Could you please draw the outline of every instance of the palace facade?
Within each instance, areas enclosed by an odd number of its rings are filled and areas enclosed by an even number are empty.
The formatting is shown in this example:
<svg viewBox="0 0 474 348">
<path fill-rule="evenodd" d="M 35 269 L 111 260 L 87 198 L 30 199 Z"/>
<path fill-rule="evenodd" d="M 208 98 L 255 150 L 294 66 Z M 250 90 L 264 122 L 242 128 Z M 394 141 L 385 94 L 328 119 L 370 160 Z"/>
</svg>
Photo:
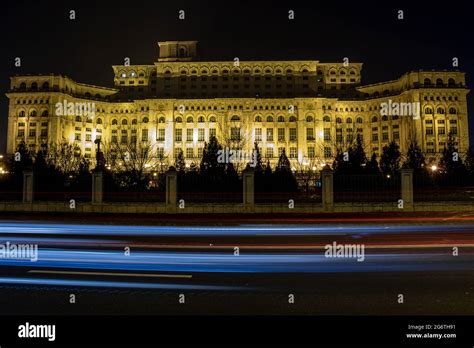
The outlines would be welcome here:
<svg viewBox="0 0 474 348">
<path fill-rule="evenodd" d="M 229 61 L 197 61 L 197 41 L 159 42 L 160 53 L 157 61 L 149 65 L 114 65 L 114 89 L 76 82 L 67 76 L 53 75 L 24 75 L 12 77 L 8 93 L 9 103 L 7 153 L 13 153 L 20 142 L 24 141 L 32 152 L 53 144 L 67 142 L 75 144 L 77 153 L 95 161 L 95 140 L 100 138 L 104 145 L 151 144 L 156 156 L 169 159 L 170 164 L 180 150 L 188 163 L 199 162 L 205 142 L 214 135 L 226 146 L 251 152 L 255 141 L 259 144 L 262 156 L 274 164 L 284 149 L 293 165 L 309 166 L 314 169 L 331 162 L 338 148 L 343 149 L 361 134 L 367 155 L 381 154 L 383 147 L 394 139 L 405 153 L 410 139 L 417 139 L 429 162 L 436 162 L 446 143 L 449 132 L 453 135 L 461 153 L 465 152 L 469 145 L 465 74 L 458 71 L 410 71 L 396 80 L 361 86 L 361 64 L 347 61 L 336 63 L 323 63 L 311 60 L 293 61 L 240 61 L 237 57 Z M 387 115 L 386 106 L 391 108 Z"/>
</svg>

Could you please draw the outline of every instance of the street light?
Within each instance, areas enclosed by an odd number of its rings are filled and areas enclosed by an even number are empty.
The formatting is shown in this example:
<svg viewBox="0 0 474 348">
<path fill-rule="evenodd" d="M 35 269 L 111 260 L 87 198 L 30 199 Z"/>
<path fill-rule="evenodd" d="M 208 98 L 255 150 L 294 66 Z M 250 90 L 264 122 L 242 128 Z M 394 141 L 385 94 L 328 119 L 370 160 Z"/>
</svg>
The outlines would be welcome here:
<svg viewBox="0 0 474 348">
<path fill-rule="evenodd" d="M 432 165 L 431 168 L 432 171 L 434 172 L 438 170 L 438 167 L 436 165 Z"/>
</svg>

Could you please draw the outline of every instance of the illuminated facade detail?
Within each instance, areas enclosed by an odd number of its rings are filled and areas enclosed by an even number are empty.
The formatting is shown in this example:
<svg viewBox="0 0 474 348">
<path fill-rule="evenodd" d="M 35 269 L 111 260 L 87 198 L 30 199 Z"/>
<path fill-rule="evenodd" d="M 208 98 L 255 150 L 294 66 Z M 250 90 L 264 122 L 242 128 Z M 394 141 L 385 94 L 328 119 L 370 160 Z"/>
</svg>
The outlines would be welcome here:
<svg viewBox="0 0 474 348">
<path fill-rule="evenodd" d="M 263 159 L 275 163 L 283 149 L 293 163 L 303 163 L 312 167 L 331 162 L 336 150 L 355 140 L 357 134 L 361 134 L 367 155 L 381 154 L 383 147 L 393 140 L 399 143 L 402 153 L 406 152 L 409 139 L 416 138 L 429 161 L 435 161 L 445 146 L 449 132 L 454 135 L 460 153 L 464 153 L 469 147 L 465 73 L 457 71 L 412 71 L 393 81 L 361 86 L 361 63 L 321 63 L 317 61 L 241 61 L 237 58 L 230 61 L 196 61 L 197 42 L 193 41 L 159 42 L 160 54 L 157 62 L 151 65 L 113 66 L 115 89 L 78 83 L 65 76 L 51 75 L 27 75 L 11 77 L 11 90 L 7 93 L 9 103 L 7 153 L 13 153 L 19 142 L 24 140 L 31 150 L 36 151 L 43 146 L 64 141 L 76 144 L 81 153 L 94 161 L 95 139 L 100 137 L 104 143 L 127 143 L 150 142 L 158 155 L 168 157 L 170 164 L 181 149 L 188 163 L 198 162 L 205 142 L 214 134 L 224 146 L 250 151 L 258 141 Z M 388 105 L 414 105 L 419 107 L 419 115 L 405 115 L 397 109 L 385 116 L 381 111 Z M 66 105 L 65 100 L 77 107 L 72 115 L 64 109 L 60 116 L 56 111 L 57 104 Z M 82 113 L 81 105 L 89 105 L 89 112 Z M 96 109 L 90 113 L 91 103 Z"/>
</svg>

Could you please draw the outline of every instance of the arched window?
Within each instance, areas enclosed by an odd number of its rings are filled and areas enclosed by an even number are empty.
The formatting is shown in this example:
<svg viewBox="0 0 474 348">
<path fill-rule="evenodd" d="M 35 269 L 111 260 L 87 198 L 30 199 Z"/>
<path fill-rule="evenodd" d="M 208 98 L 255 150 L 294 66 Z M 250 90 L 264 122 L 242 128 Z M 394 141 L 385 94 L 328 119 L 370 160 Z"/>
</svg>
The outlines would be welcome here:
<svg viewBox="0 0 474 348">
<path fill-rule="evenodd" d="M 179 50 L 179 57 L 186 57 L 186 49 L 184 47 L 180 47 Z"/>
<path fill-rule="evenodd" d="M 193 123 L 194 122 L 193 117 L 189 116 L 188 118 L 187 116 L 186 122 L 189 123 Z"/>
<path fill-rule="evenodd" d="M 148 117 L 143 117 L 142 122 L 142 123 L 146 123 L 145 124 L 149 122 L 149 121 Z"/>
<path fill-rule="evenodd" d="M 309 115 L 309 116 L 306 117 L 306 122 L 313 122 L 314 120 L 314 118 L 313 117 Z"/>
<path fill-rule="evenodd" d="M 27 89 L 26 88 L 26 83 L 24 82 L 23 81 L 20 85 L 20 89 L 23 90 Z"/>
<path fill-rule="evenodd" d="M 341 124 L 342 122 L 342 118 L 338 117 L 336 119 L 336 123 Z"/>
<path fill-rule="evenodd" d="M 425 107 L 425 112 L 423 113 L 428 114 L 433 114 L 433 109 L 429 107 L 427 107 L 426 109 Z"/>
<path fill-rule="evenodd" d="M 44 90 L 48 90 L 49 88 L 49 83 L 48 82 L 44 82 L 42 85 L 42 89 Z"/>
<path fill-rule="evenodd" d="M 97 118 L 96 123 L 97 124 L 102 124 L 102 119 L 101 118 Z"/>
<path fill-rule="evenodd" d="M 372 122 L 374 123 L 379 121 L 378 120 L 377 116 L 373 116 L 372 118 Z"/>
<path fill-rule="evenodd" d="M 37 82 L 33 82 L 31 85 L 31 89 L 33 90 L 37 90 L 38 86 Z"/>
<path fill-rule="evenodd" d="M 268 122 L 273 122 L 273 117 L 272 116 L 268 116 L 266 120 Z"/>
<path fill-rule="evenodd" d="M 398 120 L 399 118 L 399 116 L 397 115 L 393 115 L 392 118 L 392 120 Z"/>
<path fill-rule="evenodd" d="M 387 115 L 383 115 L 382 117 L 382 121 L 388 121 L 388 116 Z"/>
<path fill-rule="evenodd" d="M 294 116 L 290 116 L 289 118 L 289 122 L 296 122 L 296 117 Z"/>
<path fill-rule="evenodd" d="M 178 123 L 182 123 L 182 118 L 180 117 L 176 117 L 175 122 Z"/>
<path fill-rule="evenodd" d="M 361 124 L 363 123 L 363 119 L 360 117 L 359 116 L 356 120 L 356 123 Z"/>
<path fill-rule="evenodd" d="M 137 119 L 132 119 L 131 124 L 133 125 L 137 125 Z"/>
<path fill-rule="evenodd" d="M 235 115 L 231 117 L 231 121 L 240 121 L 240 117 L 236 115 Z"/>
<path fill-rule="evenodd" d="M 199 116 L 198 119 L 198 123 L 204 123 L 205 121 L 205 120 L 203 116 Z"/>
<path fill-rule="evenodd" d="M 209 119 L 210 124 L 211 123 L 215 123 L 216 122 L 216 118 L 213 116 L 212 115 Z"/>
<path fill-rule="evenodd" d="M 165 123 L 165 117 L 160 117 L 158 121 L 158 123 Z"/>
<path fill-rule="evenodd" d="M 452 108 L 449 108 L 449 114 L 456 114 L 457 112 L 455 108 L 454 107 L 450 107 Z"/>
<path fill-rule="evenodd" d="M 75 118 L 75 122 L 82 122 L 82 120 L 80 116 L 76 116 Z"/>
<path fill-rule="evenodd" d="M 23 110 L 19 112 L 19 117 L 24 117 L 25 115 L 25 110 L 24 112 Z"/>
<path fill-rule="evenodd" d="M 277 120 L 279 122 L 285 122 L 285 120 L 283 116 L 279 116 Z"/>
<path fill-rule="evenodd" d="M 262 122 L 262 120 L 261 116 L 256 116 L 255 118 L 255 122 Z"/>
<path fill-rule="evenodd" d="M 112 121 L 112 125 L 117 125 L 118 123 L 117 119 L 113 119 Z"/>
<path fill-rule="evenodd" d="M 350 124 L 351 122 L 352 124 L 352 119 L 351 118 L 347 118 L 346 121 L 346 123 Z"/>
<path fill-rule="evenodd" d="M 122 125 L 127 125 L 128 123 L 127 119 L 123 119 L 121 122 Z"/>
<path fill-rule="evenodd" d="M 427 86 L 431 86 L 431 80 L 429 78 L 425 78 L 424 80 L 424 84 L 425 88 Z"/>
<path fill-rule="evenodd" d="M 436 81 L 436 87 L 442 87 L 444 84 L 442 79 L 440 78 L 439 77 Z"/>
<path fill-rule="evenodd" d="M 327 115 L 323 117 L 323 121 L 326 122 L 330 122 L 331 120 L 330 116 L 327 116 Z"/>
<path fill-rule="evenodd" d="M 448 86 L 452 87 L 455 86 L 455 80 L 453 78 L 449 78 L 448 81 Z"/>
<path fill-rule="evenodd" d="M 90 98 L 91 96 L 92 95 L 88 92 L 86 92 L 85 95 L 86 98 Z"/>
<path fill-rule="evenodd" d="M 444 114 L 445 112 L 444 108 L 440 107 L 437 108 L 437 113 L 440 114 Z"/>
<path fill-rule="evenodd" d="M 45 109 L 42 113 L 42 117 L 48 117 L 49 115 L 48 111 L 46 110 Z"/>
</svg>

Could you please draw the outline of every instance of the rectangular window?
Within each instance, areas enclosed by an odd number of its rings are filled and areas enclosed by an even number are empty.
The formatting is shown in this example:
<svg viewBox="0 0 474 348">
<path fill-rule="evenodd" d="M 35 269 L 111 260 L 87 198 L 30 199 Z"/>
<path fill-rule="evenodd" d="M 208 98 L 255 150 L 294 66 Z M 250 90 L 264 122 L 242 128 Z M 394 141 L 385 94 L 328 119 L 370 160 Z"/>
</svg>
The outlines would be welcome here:
<svg viewBox="0 0 474 348">
<path fill-rule="evenodd" d="M 267 147 L 266 152 L 266 157 L 269 158 L 273 158 L 274 154 L 273 153 L 273 147 Z"/>
<path fill-rule="evenodd" d="M 234 141 L 240 141 L 240 128 L 238 127 L 232 127 L 231 130 L 231 140 Z"/>
<path fill-rule="evenodd" d="M 455 135 L 457 134 L 457 127 L 455 126 L 451 126 L 450 129 L 450 134 Z"/>
<path fill-rule="evenodd" d="M 114 135 L 112 136 L 111 137 L 111 142 L 116 144 L 117 142 L 117 137 L 118 136 Z M 79 139 L 77 138 L 78 134 L 76 134 L 76 140 L 80 140 L 80 136 L 79 134 Z"/>
<path fill-rule="evenodd" d="M 192 148 L 187 148 L 186 151 L 186 158 L 193 158 L 194 156 L 194 149 Z"/>
<path fill-rule="evenodd" d="M 127 144 L 128 138 L 126 135 L 125 136 L 121 136 L 121 144 Z"/>
<path fill-rule="evenodd" d="M 326 158 L 330 158 L 332 154 L 331 148 L 329 147 L 324 147 L 324 157 Z"/>
<path fill-rule="evenodd" d="M 203 141 L 205 140 L 204 133 L 204 129 L 202 128 L 200 129 L 198 129 L 198 141 Z"/>
<path fill-rule="evenodd" d="M 18 137 L 23 137 L 25 133 L 24 129 L 20 129 L 19 131 L 18 129 Z"/>
<path fill-rule="evenodd" d="M 203 148 L 201 147 L 199 148 L 198 149 L 198 158 L 202 158 L 203 156 Z"/>
<path fill-rule="evenodd" d="M 290 158 L 295 159 L 293 158 L 297 158 L 297 148 L 295 147 L 290 147 Z"/>
<path fill-rule="evenodd" d="M 330 128 L 324 128 L 323 133 L 324 131 L 324 140 L 326 141 L 330 141 L 331 139 Z"/>
<path fill-rule="evenodd" d="M 314 135 L 314 129 L 312 128 L 306 128 L 306 136 L 307 140 L 315 140 Z"/>
<path fill-rule="evenodd" d="M 262 129 L 260 128 L 255 128 L 255 141 L 262 141 Z"/>
<path fill-rule="evenodd" d="M 209 131 L 209 137 L 212 138 L 212 137 L 216 137 L 216 129 L 214 128 L 210 128 Z"/>
<path fill-rule="evenodd" d="M 165 139 L 165 129 L 158 129 L 157 141 L 164 141 Z"/>
<path fill-rule="evenodd" d="M 269 141 L 273 141 L 273 128 L 267 128 L 266 133 L 266 140 Z"/>
<path fill-rule="evenodd" d="M 425 129 L 426 135 L 433 135 L 433 129 L 432 127 L 428 127 Z"/>
<path fill-rule="evenodd" d="M 90 142 L 91 140 L 91 134 L 86 134 L 86 141 Z M 43 135 L 43 131 L 40 133 L 42 133 L 41 135 L 43 136 L 47 135 L 47 130 L 44 135 Z"/>
<path fill-rule="evenodd" d="M 75 140 L 77 141 L 81 141 L 81 134 L 77 133 L 75 135 Z"/>
<path fill-rule="evenodd" d="M 445 133 L 445 127 L 439 127 L 438 130 L 438 134 L 440 135 L 444 135 Z"/>
<path fill-rule="evenodd" d="M 142 129 L 142 141 L 148 141 L 148 129 Z"/>
<path fill-rule="evenodd" d="M 313 147 L 308 147 L 307 149 L 308 157 L 310 158 L 314 158 L 315 156 L 315 148 Z"/>
<path fill-rule="evenodd" d="M 175 129 L 175 141 L 180 141 L 178 142 L 182 141 L 182 129 Z"/>
<path fill-rule="evenodd" d="M 379 134 L 376 133 L 372 134 L 372 141 L 375 142 L 373 141 L 378 141 L 378 135 Z"/>
<path fill-rule="evenodd" d="M 400 139 L 400 135 L 398 131 L 394 131 L 393 134 L 393 140 L 398 140 Z"/>
<path fill-rule="evenodd" d="M 193 133 L 194 133 L 193 129 L 187 129 L 186 132 L 186 141 L 188 142 L 192 142 L 193 140 Z"/>
<path fill-rule="evenodd" d="M 284 147 L 279 147 L 278 150 L 278 156 L 280 157 L 285 149 Z"/>
<path fill-rule="evenodd" d="M 289 133 L 290 139 L 290 141 L 296 141 L 297 137 L 297 132 L 296 128 L 291 128 L 289 129 L 290 135 Z"/>
<path fill-rule="evenodd" d="M 382 139 L 385 141 L 387 141 L 389 138 L 388 133 L 385 133 L 385 131 L 382 135 Z"/>
<path fill-rule="evenodd" d="M 158 147 L 157 150 L 157 154 L 158 158 L 163 158 L 164 156 L 164 147 Z"/>
<path fill-rule="evenodd" d="M 285 139 L 285 129 L 283 128 L 278 128 L 278 141 L 284 141 Z"/>
</svg>

